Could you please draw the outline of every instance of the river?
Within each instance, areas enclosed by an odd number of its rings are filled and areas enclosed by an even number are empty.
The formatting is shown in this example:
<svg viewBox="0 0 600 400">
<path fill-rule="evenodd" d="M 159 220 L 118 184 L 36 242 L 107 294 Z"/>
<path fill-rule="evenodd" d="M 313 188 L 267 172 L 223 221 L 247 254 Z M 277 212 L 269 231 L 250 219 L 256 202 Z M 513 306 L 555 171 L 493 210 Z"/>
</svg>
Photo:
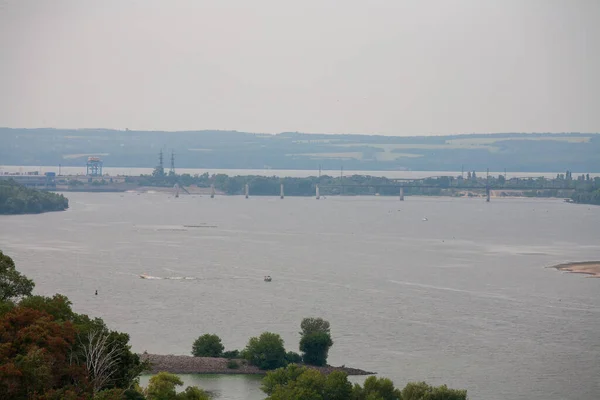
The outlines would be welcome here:
<svg viewBox="0 0 600 400">
<path fill-rule="evenodd" d="M 481 199 L 408 197 L 403 203 L 395 197 L 330 197 L 318 201 L 313 198 L 226 197 L 187 196 L 176 198 L 162 193 L 68 193 L 71 208 L 66 212 L 0 217 L 0 248 L 15 259 L 19 270 L 35 280 L 37 294 L 63 293 L 73 301 L 75 311 L 102 317 L 111 328 L 128 332 L 135 352 L 189 354 L 193 340 L 203 333 L 218 333 L 227 349 L 242 348 L 249 338 L 267 330 L 282 334 L 288 349 L 297 351 L 299 323 L 305 316 L 321 316 L 331 322 L 334 343 L 329 362 L 375 371 L 402 387 L 409 381 L 419 380 L 468 389 L 471 399 L 500 400 L 595 399 L 600 391 L 600 280 L 545 268 L 562 262 L 600 259 L 600 207 L 569 204 L 553 199 L 494 199 L 488 204 Z M 221 400 L 262 399 L 257 378 L 240 376 L 184 376 L 185 380 L 214 391 Z M 139 279 L 143 273 L 160 279 Z M 270 284 L 263 281 L 265 274 L 274 278 Z"/>
</svg>

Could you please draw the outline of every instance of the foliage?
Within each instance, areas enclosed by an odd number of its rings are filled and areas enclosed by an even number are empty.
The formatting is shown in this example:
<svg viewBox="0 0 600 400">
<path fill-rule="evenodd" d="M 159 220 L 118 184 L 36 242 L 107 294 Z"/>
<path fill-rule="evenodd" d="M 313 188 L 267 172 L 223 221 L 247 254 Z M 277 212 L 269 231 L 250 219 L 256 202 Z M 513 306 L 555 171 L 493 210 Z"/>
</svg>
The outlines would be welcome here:
<svg viewBox="0 0 600 400">
<path fill-rule="evenodd" d="M 0 393 L 8 393 L 11 399 L 29 399 L 35 391 L 37 399 L 80 399 L 102 389 L 128 389 L 135 385 L 141 372 L 148 368 L 148 363 L 140 361 L 139 356 L 131 352 L 128 334 L 109 330 L 100 318 L 91 319 L 86 315 L 73 312 L 68 298 L 58 294 L 52 297 L 36 296 L 29 295 L 34 283 L 28 280 L 27 290 L 9 290 L 3 289 L 3 293 L 17 293 L 23 297 L 18 304 L 8 301 L 0 301 L 0 386 Z M 11 259 L 0 252 L 3 271 L 14 271 L 14 264 Z M 89 358 L 90 350 L 95 347 L 97 351 L 94 359 Z M 102 396 L 112 396 L 119 391 L 108 391 Z M 106 363 L 100 362 L 105 355 L 111 355 Z M 109 379 L 99 380 L 99 371 Z M 1 284 L 5 285 L 9 280 L 3 279 Z M 136 399 L 125 393 L 125 398 Z"/>
<path fill-rule="evenodd" d="M 307 364 L 321 366 L 326 365 L 329 349 L 333 344 L 330 334 L 330 323 L 322 318 L 304 318 L 301 323 L 301 332 L 300 349 L 302 353 L 302 360 Z"/>
<path fill-rule="evenodd" d="M 302 356 L 296 352 L 290 351 L 288 353 L 287 351 L 285 358 L 287 363 L 293 363 L 297 364 L 302 362 Z"/>
<path fill-rule="evenodd" d="M 320 366 L 326 365 L 329 348 L 333 345 L 333 341 L 328 333 L 320 332 L 312 333 L 302 336 L 300 343 L 300 350 L 303 352 L 302 359 L 306 364 Z"/>
<path fill-rule="evenodd" d="M 103 390 L 99 392 L 94 395 L 93 400 L 123 400 L 126 398 L 124 392 L 126 392 L 122 389 L 106 389 L 108 390 Z"/>
<path fill-rule="evenodd" d="M 384 378 L 379 378 L 371 376 L 366 379 L 362 388 L 356 383 L 353 389 L 353 400 L 398 400 L 403 399 L 400 390 L 395 388 L 393 383 L 390 379 Z"/>
<path fill-rule="evenodd" d="M 240 353 L 239 350 L 233 350 L 231 351 L 227 351 L 223 352 L 222 357 L 230 359 L 238 358 L 240 357 Z"/>
<path fill-rule="evenodd" d="M 215 334 L 205 334 L 196 339 L 193 344 L 192 355 L 199 357 L 221 357 L 223 353 L 224 347 L 221 342 L 221 339 Z"/>
<path fill-rule="evenodd" d="M 227 362 L 227 368 L 232 369 L 237 369 L 241 366 L 239 364 L 236 360 L 230 359 Z"/>
<path fill-rule="evenodd" d="M 412 383 L 413 382 L 407 384 L 405 388 L 402 391 L 402 400 L 467 400 L 467 391 L 465 390 L 450 389 L 445 385 L 437 387 L 431 386 L 424 382 Z"/>
<path fill-rule="evenodd" d="M 0 317 L 0 336 L 2 343 L 0 350 L 0 393 L 7 393 L 11 399 L 15 400 L 32 398 L 33 393 L 46 393 L 50 395 L 53 390 L 70 390 L 77 395 L 87 392 L 85 368 L 78 365 L 71 365 L 68 358 L 69 352 L 75 341 L 76 332 L 74 326 L 69 322 L 59 323 L 46 312 L 18 306 Z"/>
<path fill-rule="evenodd" d="M 161 372 L 151 377 L 146 392 L 146 400 L 208 400 L 209 398 L 207 394 L 202 390 L 196 387 L 187 387 L 184 392 L 177 394 L 176 389 L 177 386 L 182 386 L 183 384 L 182 380 L 176 375 L 165 372 Z"/>
<path fill-rule="evenodd" d="M 23 275 L 16 270 L 14 262 L 11 258 L 0 251 L 0 302 L 15 300 L 24 296 L 30 295 L 34 287 L 34 282 Z"/>
<path fill-rule="evenodd" d="M 351 398 L 353 388 L 344 372 L 335 371 L 327 376 L 316 370 L 296 365 L 289 365 L 287 367 L 268 372 L 262 382 L 261 389 L 268 395 L 267 399 L 272 400 L 298 400 L 302 399 L 335 400 L 346 400 Z"/>
<path fill-rule="evenodd" d="M 50 211 L 62 211 L 68 209 L 68 200 L 62 195 L 54 193 L 41 191 L 28 188 L 17 183 L 12 180 L 0 180 L 0 214 L 25 214 L 38 213 Z"/>
<path fill-rule="evenodd" d="M 300 334 L 303 336 L 308 335 L 314 333 L 325 333 L 330 334 L 330 323 L 322 318 L 304 318 L 301 323 L 301 330 Z"/>
<path fill-rule="evenodd" d="M 182 386 L 183 384 L 182 380 L 176 375 L 165 372 L 159 372 L 159 373 L 150 378 L 148 386 L 146 390 L 146 396 L 148 400 L 168 400 L 176 398 L 176 386 Z"/>
<path fill-rule="evenodd" d="M 600 189 L 593 191 L 577 191 L 571 196 L 571 200 L 577 203 L 587 204 L 600 205 Z"/>
<path fill-rule="evenodd" d="M 257 366 L 261 369 L 266 370 L 275 369 L 286 365 L 284 343 L 282 338 L 277 334 L 268 332 L 264 332 L 258 337 L 252 337 L 243 351 L 242 356 L 251 364 Z"/>
</svg>

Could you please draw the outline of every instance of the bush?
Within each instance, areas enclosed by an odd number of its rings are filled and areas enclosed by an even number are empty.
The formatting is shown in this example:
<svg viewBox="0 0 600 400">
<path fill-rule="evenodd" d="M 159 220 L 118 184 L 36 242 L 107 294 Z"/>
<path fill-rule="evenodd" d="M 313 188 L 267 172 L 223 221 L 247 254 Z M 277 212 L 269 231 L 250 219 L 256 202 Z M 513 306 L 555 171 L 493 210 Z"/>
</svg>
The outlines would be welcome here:
<svg viewBox="0 0 600 400">
<path fill-rule="evenodd" d="M 285 357 L 286 358 L 286 362 L 289 363 L 297 364 L 302 362 L 302 358 L 301 355 L 292 351 L 288 351 Z"/>
<path fill-rule="evenodd" d="M 328 333 L 320 332 L 316 332 L 303 336 L 300 341 L 300 349 L 303 353 L 302 360 L 303 358 L 304 363 L 311 365 L 320 366 L 326 365 L 329 348 L 333 345 L 333 341 Z"/>
<path fill-rule="evenodd" d="M 204 334 L 197 339 L 193 344 L 192 355 L 198 357 L 220 357 L 223 353 L 224 347 L 221 342 L 221 339 L 215 334 Z"/>
<path fill-rule="evenodd" d="M 227 361 L 227 368 L 232 369 L 238 369 L 240 366 L 238 362 L 232 359 L 231 359 Z"/>
<path fill-rule="evenodd" d="M 277 334 L 268 332 L 264 332 L 258 337 L 253 337 L 249 340 L 248 344 L 242 353 L 243 357 L 251 364 L 256 366 L 264 370 L 269 370 L 278 368 L 286 365 L 286 356 L 283 339 Z"/>
<path fill-rule="evenodd" d="M 239 358 L 240 356 L 240 352 L 237 350 L 233 350 L 231 351 L 226 351 L 221 355 L 225 358 L 232 359 Z"/>
</svg>

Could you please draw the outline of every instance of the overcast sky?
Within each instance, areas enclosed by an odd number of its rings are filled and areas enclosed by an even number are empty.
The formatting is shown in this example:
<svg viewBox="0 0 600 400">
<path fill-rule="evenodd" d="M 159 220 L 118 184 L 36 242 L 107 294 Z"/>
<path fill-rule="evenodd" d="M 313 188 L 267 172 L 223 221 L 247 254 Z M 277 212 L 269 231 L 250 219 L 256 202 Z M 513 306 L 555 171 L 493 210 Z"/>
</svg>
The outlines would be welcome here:
<svg viewBox="0 0 600 400">
<path fill-rule="evenodd" d="M 488 132 L 600 132 L 600 1 L 596 0 L 201 0 L 0 0 L 0 126 L 21 127 L 105 128 L 159 130 L 226 129 L 272 133 L 284 131 L 401 135 Z"/>
</svg>

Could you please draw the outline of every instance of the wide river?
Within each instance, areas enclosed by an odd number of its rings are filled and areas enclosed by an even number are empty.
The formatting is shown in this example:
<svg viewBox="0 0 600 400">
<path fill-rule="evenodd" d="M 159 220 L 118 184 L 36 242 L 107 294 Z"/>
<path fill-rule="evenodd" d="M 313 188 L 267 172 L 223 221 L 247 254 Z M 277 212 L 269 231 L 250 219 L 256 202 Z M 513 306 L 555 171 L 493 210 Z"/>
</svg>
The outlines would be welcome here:
<svg viewBox="0 0 600 400">
<path fill-rule="evenodd" d="M 305 316 L 321 316 L 331 322 L 334 342 L 329 362 L 375 371 L 402 387 L 409 381 L 419 380 L 468 389 L 471 399 L 500 400 L 596 399 L 600 397 L 600 280 L 545 268 L 566 261 L 600 260 L 600 207 L 568 204 L 558 200 L 470 199 L 409 197 L 402 203 L 395 197 L 330 197 L 318 201 L 313 198 L 228 197 L 182 196 L 177 199 L 167 194 L 68 193 L 71 207 L 67 212 L 19 216 L 0 216 L 0 248 L 15 259 L 19 270 L 35 280 L 37 294 L 63 293 L 72 300 L 76 311 L 104 318 L 111 328 L 129 332 L 134 350 L 155 353 L 189 354 L 193 340 L 203 333 L 218 333 L 227 349 L 242 348 L 249 338 L 267 330 L 282 334 L 288 349 L 297 351 L 299 323 Z M 185 380 L 215 392 L 220 400 L 262 399 L 258 378 L 239 376 L 185 376 Z M 139 279 L 143 273 L 160 279 Z M 265 274 L 274 278 L 270 284 L 263 281 Z"/>
</svg>

